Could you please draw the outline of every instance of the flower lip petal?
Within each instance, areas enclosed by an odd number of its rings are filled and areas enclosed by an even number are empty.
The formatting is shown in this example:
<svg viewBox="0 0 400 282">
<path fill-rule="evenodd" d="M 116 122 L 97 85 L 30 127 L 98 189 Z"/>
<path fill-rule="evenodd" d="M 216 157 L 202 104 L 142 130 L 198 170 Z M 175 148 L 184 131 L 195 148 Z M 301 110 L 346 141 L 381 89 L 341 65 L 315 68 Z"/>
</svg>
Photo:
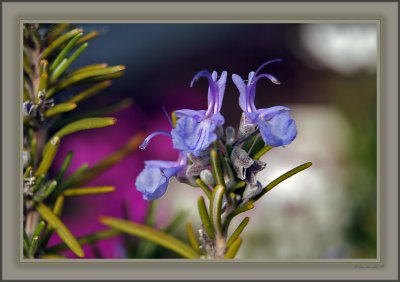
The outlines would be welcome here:
<svg viewBox="0 0 400 282">
<path fill-rule="evenodd" d="M 209 82 L 208 97 L 208 109 L 206 114 L 207 116 L 212 113 L 213 113 L 221 107 L 217 106 L 219 105 L 220 95 L 219 91 L 219 87 L 214 79 L 214 76 L 216 80 L 216 72 L 212 74 L 210 72 L 206 70 L 201 70 L 203 71 L 198 72 L 193 78 L 191 82 L 191 87 L 193 86 L 194 82 L 196 82 L 199 78 L 203 77 L 207 78 L 208 82 Z M 226 75 L 225 77 L 225 82 L 226 80 Z"/>
<path fill-rule="evenodd" d="M 239 105 L 241 109 L 245 112 L 247 112 L 247 97 L 248 93 L 246 84 L 245 84 L 243 79 L 238 75 L 236 74 L 232 74 L 232 79 L 239 91 Z"/>
</svg>

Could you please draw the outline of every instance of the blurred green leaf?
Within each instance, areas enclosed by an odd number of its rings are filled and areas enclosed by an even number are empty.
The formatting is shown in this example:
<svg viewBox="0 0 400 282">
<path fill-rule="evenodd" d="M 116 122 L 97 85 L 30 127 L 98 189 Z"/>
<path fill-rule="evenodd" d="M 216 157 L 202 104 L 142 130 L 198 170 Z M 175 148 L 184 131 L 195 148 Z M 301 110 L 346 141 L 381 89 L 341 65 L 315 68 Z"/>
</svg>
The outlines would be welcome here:
<svg viewBox="0 0 400 282">
<path fill-rule="evenodd" d="M 148 240 L 142 239 L 142 240 L 139 244 L 136 250 L 136 257 L 139 258 L 150 258 L 153 254 L 155 250 L 157 245 L 153 242 Z M 154 227 L 155 223 L 156 211 L 156 203 L 155 201 L 151 201 L 148 205 L 145 220 L 145 225 L 150 227 Z"/>
<path fill-rule="evenodd" d="M 84 257 L 84 252 L 82 248 L 77 240 L 71 233 L 68 229 L 62 222 L 47 206 L 42 203 L 40 203 L 35 206 L 37 210 L 40 214 L 57 233 L 60 237 L 76 255 L 80 257 Z"/>
<path fill-rule="evenodd" d="M 231 245 L 228 249 L 226 253 L 224 258 L 227 259 L 231 259 L 235 258 L 236 255 L 243 241 L 241 237 L 238 237 Z"/>
<path fill-rule="evenodd" d="M 62 50 L 59 54 L 55 59 L 51 65 L 49 69 L 52 72 L 63 60 L 71 50 L 76 44 L 78 40 L 82 37 L 83 33 L 79 33 L 73 37 Z"/>
<path fill-rule="evenodd" d="M 249 221 L 249 217 L 245 217 L 241 222 L 236 229 L 232 234 L 226 243 L 226 247 L 228 247 L 229 248 L 233 243 L 240 235 L 244 229 L 247 225 Z"/>
<path fill-rule="evenodd" d="M 26 73 L 30 76 L 34 75 L 33 74 L 33 72 L 32 68 L 31 63 L 27 55 L 24 52 L 23 59 L 23 68 Z"/>
<path fill-rule="evenodd" d="M 92 244 L 98 241 L 100 241 L 109 238 L 114 237 L 121 234 L 121 232 L 117 230 L 112 229 L 109 229 L 105 230 L 99 231 L 83 236 L 77 238 L 78 242 L 82 245 L 88 244 Z M 52 246 L 47 249 L 46 248 L 46 253 L 57 253 L 68 250 L 69 248 L 67 244 L 65 243 L 62 243 Z"/>
<path fill-rule="evenodd" d="M 60 138 L 78 131 L 90 129 L 100 128 L 110 126 L 115 124 L 117 120 L 114 118 L 104 117 L 106 118 L 88 118 L 77 121 L 67 125 L 53 135 L 56 137 Z"/>
<path fill-rule="evenodd" d="M 96 116 L 97 117 L 102 117 L 113 114 L 114 113 L 120 111 L 129 107 L 133 104 L 132 100 L 129 98 L 123 100 L 105 107 L 100 107 L 90 110 L 86 110 L 85 112 L 78 114 L 74 114 L 73 116 L 64 118 L 59 120 L 55 123 L 53 127 L 55 128 L 59 128 L 65 125 L 84 118 L 92 117 Z"/>
<path fill-rule="evenodd" d="M 29 251 L 30 247 L 30 241 L 28 235 L 27 235 L 25 230 L 23 230 L 23 251 L 26 256 L 28 256 Z"/>
<path fill-rule="evenodd" d="M 202 196 L 198 198 L 198 210 L 203 227 L 209 238 L 214 239 L 215 237 L 214 229 L 209 216 L 207 210 L 204 199 Z"/>
<path fill-rule="evenodd" d="M 83 185 L 98 176 L 103 172 L 119 162 L 133 152 L 136 151 L 143 140 L 145 135 L 141 131 L 140 133 L 135 134 L 130 140 L 119 149 L 106 157 L 91 167 L 86 173 L 81 175 L 76 181 L 76 185 Z"/>
<path fill-rule="evenodd" d="M 74 188 L 70 188 L 67 190 L 63 192 L 63 195 L 66 197 L 77 196 L 87 195 L 102 194 L 111 192 L 115 191 L 115 188 L 112 186 L 102 186 L 100 187 L 88 187 Z"/>
<path fill-rule="evenodd" d="M 225 191 L 225 187 L 219 184 L 214 188 L 214 189 L 211 197 L 209 209 L 210 209 L 210 218 L 215 231 L 218 233 L 216 234 L 221 234 L 222 230 L 221 218 L 221 214 L 222 202 Z"/>
<path fill-rule="evenodd" d="M 183 222 L 187 217 L 188 215 L 188 211 L 180 211 L 170 223 L 164 228 L 163 229 L 164 232 L 169 234 L 170 233 L 177 229 Z"/>
<path fill-rule="evenodd" d="M 56 179 L 59 183 L 61 181 L 71 162 L 74 154 L 72 151 L 69 151 L 64 159 L 58 174 L 57 174 Z"/>
<path fill-rule="evenodd" d="M 55 196 L 57 196 L 61 194 L 66 188 L 70 187 L 77 182 L 76 180 L 80 177 L 87 172 L 88 168 L 88 164 L 86 163 L 84 163 L 77 169 L 65 180 L 61 182 L 58 188 L 55 192 Z"/>
<path fill-rule="evenodd" d="M 61 23 L 63 24 L 58 24 L 54 26 L 51 30 L 49 30 L 47 37 L 47 42 L 48 44 L 55 40 L 58 37 L 71 25 L 68 23 Z"/>
<path fill-rule="evenodd" d="M 313 164 L 310 162 L 306 162 L 308 163 L 305 163 L 296 167 L 277 178 L 268 184 L 262 191 L 262 192 L 255 196 L 253 200 L 254 202 L 260 198 L 269 191 L 279 184 L 285 180 L 298 173 L 310 167 Z"/>
<path fill-rule="evenodd" d="M 45 254 L 40 257 L 38 258 L 41 259 L 65 259 L 66 257 L 62 255 L 58 254 Z"/>
<path fill-rule="evenodd" d="M 37 177 L 39 175 L 47 173 L 47 172 L 51 165 L 57 152 L 60 142 L 60 138 L 57 136 L 55 136 L 47 143 L 44 149 L 42 156 L 42 160 L 37 170 L 36 170 L 34 175 Z"/>
<path fill-rule="evenodd" d="M 32 133 L 30 141 L 30 148 L 31 162 L 34 167 L 35 165 L 35 161 L 37 156 L 36 151 L 37 153 L 37 141 L 36 134 Z"/>
<path fill-rule="evenodd" d="M 40 57 L 42 59 L 44 59 L 45 58 L 57 48 L 67 41 L 71 38 L 75 36 L 83 31 L 81 28 L 76 28 L 78 29 L 74 29 L 60 36 L 51 43 L 42 53 Z"/>
<path fill-rule="evenodd" d="M 55 115 L 70 111 L 76 108 L 78 106 L 74 103 L 62 103 L 57 105 L 52 108 L 48 109 L 45 113 L 45 117 L 49 118 Z"/>
<path fill-rule="evenodd" d="M 225 187 L 225 185 L 224 176 L 221 168 L 221 164 L 219 159 L 217 151 L 214 149 L 213 148 L 210 152 L 210 161 L 214 178 L 217 184 L 221 185 Z"/>
<path fill-rule="evenodd" d="M 88 46 L 88 43 L 85 43 L 77 49 L 68 59 L 63 59 L 59 66 L 57 66 L 50 76 L 50 82 L 54 83 L 58 77 L 60 77 L 65 71 L 81 54 Z"/>
<path fill-rule="evenodd" d="M 189 222 L 187 222 L 186 227 L 186 233 L 189 241 L 193 249 L 194 250 L 198 253 L 200 253 L 200 246 L 197 237 L 194 232 L 192 224 Z"/>
<path fill-rule="evenodd" d="M 210 188 L 199 178 L 198 177 L 195 181 L 197 185 L 201 188 L 209 200 L 211 198 L 211 194 L 212 192 Z"/>
<path fill-rule="evenodd" d="M 110 217 L 101 217 L 100 222 L 108 226 L 131 235 L 140 237 L 154 242 L 179 254 L 187 258 L 199 258 L 199 256 L 191 247 L 177 239 L 163 232 L 154 229 L 144 225 L 138 224 L 132 222 Z"/>
<path fill-rule="evenodd" d="M 95 38 L 99 35 L 99 32 L 97 31 L 93 31 L 85 35 L 77 41 L 77 45 L 79 45 L 91 40 Z"/>
<path fill-rule="evenodd" d="M 77 103 L 87 99 L 93 96 L 98 93 L 107 88 L 112 84 L 111 80 L 107 80 L 102 82 L 101 82 L 79 93 L 69 100 L 69 102 L 73 103 Z"/>
</svg>

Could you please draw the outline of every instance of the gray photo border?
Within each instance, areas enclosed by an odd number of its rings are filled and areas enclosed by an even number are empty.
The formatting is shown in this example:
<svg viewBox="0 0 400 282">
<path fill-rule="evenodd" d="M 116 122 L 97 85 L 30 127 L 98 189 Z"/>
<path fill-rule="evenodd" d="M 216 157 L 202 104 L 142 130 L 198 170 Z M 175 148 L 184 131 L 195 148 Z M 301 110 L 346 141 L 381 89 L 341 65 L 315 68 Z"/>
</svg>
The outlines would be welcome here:
<svg viewBox="0 0 400 282">
<path fill-rule="evenodd" d="M 123 280 L 130 279 L 227 279 L 231 280 L 246 279 L 323 279 L 328 277 L 338 279 L 397 279 L 398 243 L 397 208 L 398 188 L 398 129 L 395 125 L 398 117 L 398 38 L 397 34 L 398 4 L 389 2 L 365 3 L 287 3 L 180 3 L 174 2 L 154 3 L 79 3 L 11 3 L 2 3 L 2 40 L 3 44 L 2 93 L 2 176 L 2 251 L 2 279 L 37 279 L 41 280 L 72 279 Z M 21 224 L 21 198 L 17 189 L 21 185 L 20 166 L 19 154 L 22 134 L 20 104 L 21 96 L 11 93 L 19 93 L 21 68 L 19 56 L 22 22 L 59 22 L 63 21 L 86 22 L 264 22 L 298 23 L 303 22 L 372 22 L 378 24 L 380 41 L 382 45 L 379 52 L 377 105 L 378 109 L 378 169 L 378 233 L 377 259 L 307 260 L 264 261 L 254 260 L 220 261 L 166 260 L 91 260 L 21 260 L 21 241 L 19 237 Z"/>
</svg>

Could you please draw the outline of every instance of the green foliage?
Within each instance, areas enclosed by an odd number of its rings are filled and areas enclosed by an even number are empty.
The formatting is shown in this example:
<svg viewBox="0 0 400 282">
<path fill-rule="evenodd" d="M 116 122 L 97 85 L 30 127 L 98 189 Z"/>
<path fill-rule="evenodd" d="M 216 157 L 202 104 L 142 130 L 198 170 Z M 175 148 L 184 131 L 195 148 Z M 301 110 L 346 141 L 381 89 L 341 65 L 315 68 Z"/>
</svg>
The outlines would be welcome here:
<svg viewBox="0 0 400 282">
<path fill-rule="evenodd" d="M 23 177 L 24 181 L 24 192 L 23 196 L 24 208 L 23 253 L 25 258 L 63 258 L 60 254 L 48 251 L 47 244 L 54 230 L 64 242 L 64 250 L 68 248 L 80 257 L 85 256 L 80 243 L 89 243 L 118 234 L 113 230 L 97 234 L 93 234 L 88 237 L 76 239 L 60 218 L 63 210 L 65 197 L 100 194 L 113 192 L 115 188 L 110 186 L 90 187 L 75 186 L 76 180 L 90 168 L 85 164 L 66 179 L 64 177 L 73 157 L 73 152 L 69 152 L 65 158 L 60 170 L 54 175 L 49 173 L 63 137 L 78 131 L 110 126 L 116 124 L 116 119 L 111 117 L 103 117 L 98 113 L 99 117 L 92 115 L 80 118 L 73 112 L 77 107 L 77 103 L 92 97 L 111 85 L 111 80 L 121 76 L 124 72 L 125 67 L 121 65 L 108 67 L 106 63 L 87 66 L 74 70 L 70 69 L 73 62 L 77 60 L 89 46 L 88 42 L 98 36 L 97 31 L 85 34 L 84 30 L 68 24 L 42 25 L 31 24 L 25 24 L 23 28 L 23 68 L 24 72 L 23 81 L 24 125 L 23 129 L 24 137 L 24 150 L 29 153 L 28 161 L 24 165 Z M 100 162 L 102 170 L 91 172 L 91 179 L 98 176 L 101 172 L 110 167 L 135 150 L 123 148 L 116 152 L 117 156 L 111 161 L 107 159 L 107 166 Z M 78 92 L 68 101 L 56 103 L 53 97 L 57 95 L 63 95 L 63 91 L 76 85 L 87 85 L 85 90 Z M 62 115 L 67 112 L 71 113 L 70 117 L 77 117 L 64 123 L 61 127 L 57 127 L 57 122 L 66 120 Z M 33 227 L 34 233 L 29 234 Z"/>
<path fill-rule="evenodd" d="M 116 218 L 104 217 L 100 219 L 101 223 L 119 231 L 124 232 L 131 235 L 140 237 L 149 240 L 173 251 L 181 255 L 186 258 L 199 258 L 199 254 L 194 251 L 191 247 L 177 239 L 161 231 L 157 230 L 145 225 L 138 224 L 128 221 Z"/>
</svg>

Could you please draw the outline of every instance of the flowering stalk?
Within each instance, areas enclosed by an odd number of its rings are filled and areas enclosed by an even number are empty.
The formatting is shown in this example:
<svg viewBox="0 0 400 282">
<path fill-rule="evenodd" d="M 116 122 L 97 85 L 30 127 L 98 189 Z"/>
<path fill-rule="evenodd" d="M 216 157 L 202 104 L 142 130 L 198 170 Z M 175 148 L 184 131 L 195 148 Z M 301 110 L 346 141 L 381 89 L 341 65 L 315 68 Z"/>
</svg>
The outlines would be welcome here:
<svg viewBox="0 0 400 282">
<path fill-rule="evenodd" d="M 222 127 L 225 118 L 220 114 L 224 93 L 227 74 L 224 70 L 218 80 L 217 72 L 200 71 L 193 79 L 191 85 L 200 77 L 206 77 L 209 83 L 207 109 L 198 111 L 188 109 L 175 111 L 171 116 L 176 118 L 176 126 L 169 132 L 162 131 L 154 133 L 144 140 L 140 148 L 144 149 L 153 137 L 161 134 L 172 138 L 173 146 L 178 152 L 179 158 L 176 162 L 159 161 L 146 161 L 144 169 L 136 179 L 136 189 L 142 193 L 145 200 L 154 200 L 159 198 L 165 193 L 170 179 L 175 176 L 180 181 L 200 188 L 205 194 L 198 199 L 198 211 L 202 224 L 197 230 L 197 237 L 192 228 L 192 224 L 188 223 L 186 230 L 190 246 L 201 258 L 214 259 L 234 258 L 243 242 L 241 235 L 250 219 L 246 217 L 233 231 L 231 227 L 231 220 L 238 215 L 254 208 L 254 203 L 274 187 L 286 179 L 311 166 L 311 163 L 306 163 L 290 170 L 264 187 L 256 178 L 257 174 L 265 168 L 267 164 L 259 159 L 273 148 L 290 144 L 297 135 L 296 123 L 289 113 L 291 109 L 281 106 L 261 109 L 257 109 L 254 103 L 256 84 L 261 78 L 266 78 L 278 85 L 278 80 L 270 74 L 260 74 L 261 69 L 271 63 L 281 61 L 277 59 L 264 64 L 254 72 L 250 72 L 247 86 L 238 74 L 232 75 L 232 79 L 239 91 L 239 104 L 243 112 L 238 130 L 228 126 L 224 131 Z M 133 228 L 128 230 L 124 227 L 118 230 L 152 240 L 150 235 L 141 233 Z M 116 227 L 121 223 L 107 218 L 106 224 Z"/>
</svg>

